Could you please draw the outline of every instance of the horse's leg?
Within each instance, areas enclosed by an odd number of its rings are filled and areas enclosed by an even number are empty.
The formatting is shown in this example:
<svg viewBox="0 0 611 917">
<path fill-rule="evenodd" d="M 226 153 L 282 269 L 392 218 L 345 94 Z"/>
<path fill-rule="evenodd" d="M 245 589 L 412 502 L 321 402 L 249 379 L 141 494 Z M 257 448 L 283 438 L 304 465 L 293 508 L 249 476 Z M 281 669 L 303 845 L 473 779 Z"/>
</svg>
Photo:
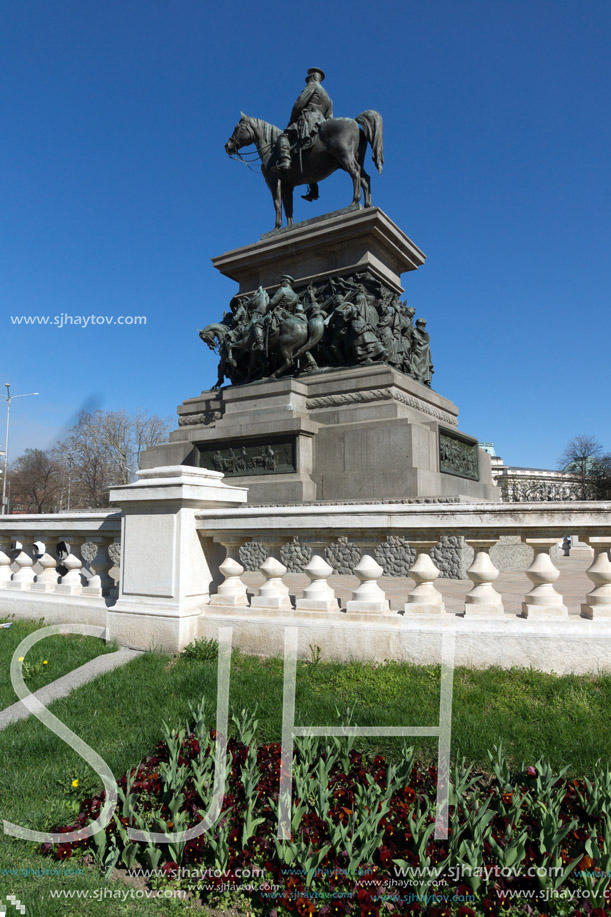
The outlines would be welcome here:
<svg viewBox="0 0 611 917">
<path fill-rule="evenodd" d="M 281 189 L 282 201 L 287 222 L 287 226 L 293 225 L 293 186 L 285 184 L 282 184 Z"/>
<path fill-rule="evenodd" d="M 275 209 L 275 224 L 274 229 L 280 229 L 282 222 L 282 209 L 281 186 L 280 179 L 264 172 L 264 177 L 272 195 L 272 197 Z"/>
<path fill-rule="evenodd" d="M 360 174 L 360 181 L 364 194 L 364 207 L 371 207 L 371 181 L 370 177 L 363 167 L 361 167 Z"/>
</svg>

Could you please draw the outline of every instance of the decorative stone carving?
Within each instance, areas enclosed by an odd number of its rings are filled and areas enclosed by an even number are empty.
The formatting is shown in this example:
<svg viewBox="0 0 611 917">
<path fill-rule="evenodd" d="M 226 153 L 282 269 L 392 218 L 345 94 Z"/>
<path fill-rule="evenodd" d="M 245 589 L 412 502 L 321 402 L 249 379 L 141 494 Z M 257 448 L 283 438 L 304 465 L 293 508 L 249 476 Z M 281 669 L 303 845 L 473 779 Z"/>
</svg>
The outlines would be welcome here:
<svg viewBox="0 0 611 917">
<path fill-rule="evenodd" d="M 375 613 L 388 613 L 390 609 L 389 601 L 377 582 L 383 574 L 383 569 L 370 555 L 364 554 L 354 571 L 361 583 L 352 593 L 352 597 L 346 607 L 348 612 Z"/>
<path fill-rule="evenodd" d="M 410 547 L 406 538 L 392 535 L 387 537 L 386 541 L 376 547 L 374 552 L 375 560 L 380 564 L 383 569 L 384 575 L 391 576 L 408 576 L 410 568 L 412 567 L 416 557 L 416 552 Z"/>
<path fill-rule="evenodd" d="M 416 560 L 410 571 L 410 575 L 416 582 L 414 589 L 409 593 L 404 609 L 405 614 L 414 614 L 437 615 L 446 613 L 442 594 L 435 588 L 435 581 L 439 576 L 439 571 L 431 556 L 435 541 L 414 540 L 412 542 L 417 554 Z"/>
<path fill-rule="evenodd" d="M 308 399 L 306 405 L 309 410 L 333 407 L 359 403 L 369 403 L 381 400 L 393 400 L 398 401 L 421 412 L 433 417 L 450 426 L 457 426 L 458 421 L 456 417 L 417 398 L 409 395 L 394 388 L 389 389 L 376 389 L 357 391 L 317 397 Z"/>
<path fill-rule="evenodd" d="M 96 557 L 98 553 L 98 545 L 90 541 L 84 543 L 81 547 L 81 553 L 84 560 L 89 564 L 93 562 Z"/>
<path fill-rule="evenodd" d="M 288 572 L 293 573 L 300 573 L 306 569 L 312 558 L 312 549 L 306 544 L 300 541 L 299 536 L 293 536 L 292 541 L 281 546 L 280 553 L 281 562 L 286 566 Z"/>
<path fill-rule="evenodd" d="M 522 605 L 522 617 L 531 618 L 568 617 L 568 610 L 561 595 L 556 591 L 553 585 L 560 575 L 549 554 L 550 549 L 556 544 L 558 538 L 534 538 L 524 537 L 523 540 L 534 549 L 534 559 L 526 574 L 533 584 L 532 589 L 525 595 Z"/>
<path fill-rule="evenodd" d="M 296 472 L 295 445 L 295 438 L 280 441 L 220 441 L 210 444 L 197 444 L 199 459 L 199 467 L 222 472 L 227 477 L 280 474 Z"/>
<path fill-rule="evenodd" d="M 257 541 L 252 540 L 243 545 L 239 548 L 239 559 L 246 571 L 255 572 L 259 570 L 268 556 L 268 551 L 264 545 Z"/>
<path fill-rule="evenodd" d="M 337 611 L 339 607 L 339 602 L 332 587 L 327 583 L 327 579 L 333 572 L 332 568 L 320 555 L 314 555 L 304 571 L 310 578 L 311 582 L 304 589 L 303 597 L 296 600 L 296 609 L 308 611 Z"/>
<path fill-rule="evenodd" d="M 349 541 L 346 536 L 339 536 L 336 543 L 328 545 L 325 549 L 325 558 L 332 568 L 335 573 L 347 575 L 353 573 L 361 558 L 361 552 L 357 546 Z"/>
<path fill-rule="evenodd" d="M 465 544 L 464 539 L 460 536 L 441 536 L 437 544 L 431 549 L 431 556 L 440 572 L 441 578 L 458 579 L 465 579 L 467 575 L 467 569 L 472 559 L 473 553 Z"/>
<path fill-rule="evenodd" d="M 473 480 L 479 480 L 479 459 L 477 442 L 468 440 L 451 431 L 446 431 L 439 429 L 439 444 L 440 472 L 449 474 Z"/>
<path fill-rule="evenodd" d="M 179 426 L 198 425 L 208 425 L 213 424 L 222 417 L 222 413 L 218 410 L 202 412 L 184 415 L 180 415 L 178 422 Z"/>
<path fill-rule="evenodd" d="M 111 560 L 114 566 L 119 567 L 121 559 L 121 545 L 120 541 L 116 540 L 108 546 L 108 553 Z"/>
</svg>

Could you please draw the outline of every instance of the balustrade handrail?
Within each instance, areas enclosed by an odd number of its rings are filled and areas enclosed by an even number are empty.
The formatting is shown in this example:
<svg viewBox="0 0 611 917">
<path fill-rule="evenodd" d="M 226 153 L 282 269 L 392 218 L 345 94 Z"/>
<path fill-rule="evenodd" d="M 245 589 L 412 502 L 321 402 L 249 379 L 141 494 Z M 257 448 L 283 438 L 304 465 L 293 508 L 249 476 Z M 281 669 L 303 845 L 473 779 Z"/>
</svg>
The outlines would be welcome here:
<svg viewBox="0 0 611 917">
<path fill-rule="evenodd" d="M 325 530 L 350 532 L 355 535 L 382 532 L 389 534 L 423 533 L 455 534 L 474 538 L 528 533 L 528 537 L 560 537 L 569 534 L 605 535 L 611 533 L 611 502 L 589 501 L 570 503 L 473 504 L 449 503 L 420 504 L 386 503 L 247 506 L 207 509 L 196 514 L 196 524 L 200 531 L 215 534 L 238 532 L 251 535 L 257 531 L 268 534 L 282 532 L 310 536 Z"/>
<path fill-rule="evenodd" d="M 59 534 L 68 532 L 79 533 L 120 533 L 122 513 L 115 511 L 90 511 L 92 512 L 41 514 L 19 514 L 0 516 L 0 534 L 17 534 L 21 532 L 29 534 L 38 534 L 42 532 Z"/>
</svg>

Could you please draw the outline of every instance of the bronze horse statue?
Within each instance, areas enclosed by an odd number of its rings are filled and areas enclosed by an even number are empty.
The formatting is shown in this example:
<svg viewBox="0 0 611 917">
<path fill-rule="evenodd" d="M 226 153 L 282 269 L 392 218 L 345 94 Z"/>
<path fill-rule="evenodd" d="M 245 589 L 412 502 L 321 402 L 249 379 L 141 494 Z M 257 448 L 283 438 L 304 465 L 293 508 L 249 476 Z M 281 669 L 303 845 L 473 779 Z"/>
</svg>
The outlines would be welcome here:
<svg viewBox="0 0 611 917">
<path fill-rule="evenodd" d="M 311 370 L 318 367 L 310 352 L 320 341 L 324 332 L 324 314 L 315 310 L 309 318 L 290 315 L 283 310 L 284 316 L 277 323 L 264 324 L 266 317 L 264 311 L 269 304 L 269 297 L 266 291 L 261 288 L 244 304 L 253 308 L 253 314 L 261 315 L 261 322 L 249 322 L 242 337 L 231 341 L 229 325 L 223 322 L 209 324 L 199 331 L 199 337 L 212 351 L 218 345 L 220 358 L 217 381 L 213 388 L 217 389 L 221 387 L 226 376 L 234 384 L 253 382 L 265 351 L 280 364 L 269 378 L 276 378 L 294 366 L 301 357 L 305 357 L 307 365 Z M 250 353 L 250 358 L 244 378 L 237 378 L 239 369 L 235 351 Z"/>
<path fill-rule="evenodd" d="M 276 215 L 275 230 L 281 227 L 283 205 L 288 226 L 293 225 L 293 191 L 296 186 L 317 183 L 326 178 L 339 168 L 348 172 L 353 181 L 353 204 L 361 201 L 361 190 L 364 194 L 364 206 L 371 206 L 371 179 L 363 167 L 367 145 L 371 145 L 374 164 L 381 174 L 383 163 L 383 138 L 382 119 L 379 113 L 373 110 L 366 110 L 355 118 L 333 118 L 320 122 L 309 146 L 297 151 L 293 158 L 290 172 L 281 176 L 276 171 L 278 157 L 276 142 L 282 132 L 279 128 L 262 120 L 241 113 L 241 118 L 224 148 L 230 156 L 234 156 L 242 147 L 255 144 L 261 163 L 261 171 L 272 195 Z"/>
</svg>

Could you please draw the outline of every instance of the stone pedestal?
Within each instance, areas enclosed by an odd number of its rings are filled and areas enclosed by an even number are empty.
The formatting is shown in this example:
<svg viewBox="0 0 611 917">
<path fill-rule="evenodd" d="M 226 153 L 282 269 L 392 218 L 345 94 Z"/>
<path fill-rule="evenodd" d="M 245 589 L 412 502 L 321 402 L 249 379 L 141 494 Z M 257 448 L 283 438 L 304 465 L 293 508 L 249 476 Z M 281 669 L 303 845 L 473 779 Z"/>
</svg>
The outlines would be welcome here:
<svg viewBox="0 0 611 917">
<path fill-rule="evenodd" d="M 496 499 L 490 472 L 490 457 L 477 447 L 477 440 L 457 431 L 457 408 L 453 403 L 385 364 L 373 364 L 230 387 L 187 400 L 179 408 L 179 429 L 170 434 L 170 442 L 149 449 L 142 455 L 142 467 L 183 464 L 223 471 L 228 482 L 247 487 L 250 504 L 326 501 L 431 499 L 462 497 L 471 501 Z"/>
<path fill-rule="evenodd" d="M 222 472 L 231 483 L 249 487 L 248 503 L 299 503 L 319 501 L 408 500 L 462 498 L 473 501 L 497 499 L 490 472 L 490 457 L 477 447 L 477 438 L 458 432 L 458 409 L 454 404 L 408 374 L 412 367 L 401 330 L 395 327 L 386 346 L 376 339 L 389 363 L 380 362 L 380 350 L 340 346 L 345 326 L 326 325 L 334 330 L 311 352 L 318 357 L 319 369 L 204 392 L 179 406 L 179 428 L 171 434 L 169 443 L 153 447 L 140 457 L 143 469 L 163 465 L 188 465 Z M 258 242 L 233 250 L 213 259 L 214 266 L 239 284 L 239 294 L 250 294 L 261 285 L 271 293 L 283 273 L 292 275 L 299 296 L 311 284 L 327 324 L 336 320 L 333 303 L 339 289 L 360 290 L 363 299 L 361 319 L 369 335 L 401 289 L 401 275 L 421 267 L 426 256 L 380 208 L 354 206 L 264 235 Z M 251 369 L 233 378 L 258 378 Z M 399 309 L 394 318 L 406 320 Z M 330 366 L 351 361 L 356 365 Z M 272 373 L 271 362 L 262 371 Z"/>
</svg>

